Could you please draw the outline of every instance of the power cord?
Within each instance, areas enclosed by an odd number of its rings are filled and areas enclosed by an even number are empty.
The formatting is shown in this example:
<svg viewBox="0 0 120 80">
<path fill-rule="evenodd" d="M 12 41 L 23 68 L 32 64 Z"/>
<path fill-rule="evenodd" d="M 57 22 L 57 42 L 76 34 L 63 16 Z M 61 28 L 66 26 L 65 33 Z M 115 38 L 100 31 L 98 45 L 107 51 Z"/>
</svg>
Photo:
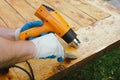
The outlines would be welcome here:
<svg viewBox="0 0 120 80">
<path fill-rule="evenodd" d="M 20 69 L 24 71 L 24 73 L 25 71 L 28 76 L 29 76 L 30 80 L 35 80 L 33 70 L 29 62 L 27 61 L 25 61 L 29 67 L 31 74 L 30 76 L 30 73 L 28 71 L 21 67 L 16 65 L 12 66 L 13 67 L 19 68 Z"/>
<path fill-rule="evenodd" d="M 29 66 L 32 77 L 32 80 L 36 80 L 35 79 L 32 67 L 28 61 L 25 62 L 29 65 L 27 66 Z"/>
<path fill-rule="evenodd" d="M 32 77 L 28 71 L 21 67 L 16 65 L 15 65 L 11 67 L 15 67 L 18 68 L 24 71 L 24 73 L 25 71 L 28 76 L 29 76 L 30 80 L 33 80 Z"/>
<path fill-rule="evenodd" d="M 9 68 L 15 67 L 21 69 L 22 70 L 29 76 L 30 80 L 35 80 L 35 79 L 34 75 L 33 70 L 29 62 L 27 61 L 25 61 L 29 67 L 31 74 L 25 69 L 19 66 L 15 65 L 5 68 L 0 69 L 0 73 L 3 74 L 3 75 L 8 73 L 9 72 Z"/>
</svg>

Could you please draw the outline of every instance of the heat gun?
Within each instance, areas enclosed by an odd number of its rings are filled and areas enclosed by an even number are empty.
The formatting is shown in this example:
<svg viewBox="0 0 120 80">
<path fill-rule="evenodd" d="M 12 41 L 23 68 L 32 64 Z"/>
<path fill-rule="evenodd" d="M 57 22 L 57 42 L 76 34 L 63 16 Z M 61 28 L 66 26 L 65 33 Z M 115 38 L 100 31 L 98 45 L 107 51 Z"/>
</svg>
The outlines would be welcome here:
<svg viewBox="0 0 120 80">
<path fill-rule="evenodd" d="M 21 40 L 25 40 L 30 37 L 33 37 L 38 36 L 42 33 L 54 32 L 55 33 L 60 37 L 66 42 L 70 45 L 76 48 L 79 46 L 80 42 L 77 38 L 76 36 L 77 36 L 75 32 L 72 30 L 68 24 L 58 12 L 51 8 L 43 4 L 42 4 L 35 13 L 35 15 L 43 21 L 43 25 L 39 27 L 40 26 L 32 28 L 27 30 L 20 33 L 19 38 Z"/>
</svg>

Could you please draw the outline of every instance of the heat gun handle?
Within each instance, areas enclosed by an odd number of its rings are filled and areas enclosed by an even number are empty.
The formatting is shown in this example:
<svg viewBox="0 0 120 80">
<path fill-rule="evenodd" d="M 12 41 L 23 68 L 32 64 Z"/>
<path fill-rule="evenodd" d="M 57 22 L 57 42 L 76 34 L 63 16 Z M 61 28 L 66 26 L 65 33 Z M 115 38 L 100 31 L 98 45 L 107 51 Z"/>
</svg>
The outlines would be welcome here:
<svg viewBox="0 0 120 80">
<path fill-rule="evenodd" d="M 39 36 L 41 33 L 52 32 L 52 30 L 48 27 L 45 25 L 41 25 L 43 26 L 39 26 L 31 28 L 20 33 L 19 38 L 21 40 L 26 40 L 27 38 Z"/>
</svg>

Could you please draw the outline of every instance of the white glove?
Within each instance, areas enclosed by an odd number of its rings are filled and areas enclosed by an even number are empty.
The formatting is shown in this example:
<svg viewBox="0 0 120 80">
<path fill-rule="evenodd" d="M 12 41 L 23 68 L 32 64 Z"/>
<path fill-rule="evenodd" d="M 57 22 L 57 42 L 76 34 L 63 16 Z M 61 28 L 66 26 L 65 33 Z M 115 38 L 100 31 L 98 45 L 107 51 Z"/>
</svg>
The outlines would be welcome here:
<svg viewBox="0 0 120 80">
<path fill-rule="evenodd" d="M 47 34 L 43 36 L 36 38 L 32 40 L 31 41 L 35 44 L 36 48 L 36 56 L 34 57 L 39 58 L 59 58 L 57 59 L 59 63 L 60 62 L 61 62 L 64 57 L 64 49 L 57 39 L 55 35 L 52 33 L 48 34 Z"/>
<path fill-rule="evenodd" d="M 52 33 L 48 34 L 47 34 L 43 36 L 35 38 L 32 40 L 31 41 L 35 44 L 36 48 L 36 58 L 56 58 L 57 57 L 58 62 L 61 62 L 64 57 L 64 49 L 60 43 L 57 39 L 55 35 Z M 15 39 L 18 40 L 19 40 L 18 35 L 19 37 L 20 32 L 22 32 L 35 26 L 41 26 L 43 24 L 42 21 L 32 21 L 34 22 L 29 22 L 24 25 L 24 26 L 20 28 L 15 31 Z"/>
</svg>

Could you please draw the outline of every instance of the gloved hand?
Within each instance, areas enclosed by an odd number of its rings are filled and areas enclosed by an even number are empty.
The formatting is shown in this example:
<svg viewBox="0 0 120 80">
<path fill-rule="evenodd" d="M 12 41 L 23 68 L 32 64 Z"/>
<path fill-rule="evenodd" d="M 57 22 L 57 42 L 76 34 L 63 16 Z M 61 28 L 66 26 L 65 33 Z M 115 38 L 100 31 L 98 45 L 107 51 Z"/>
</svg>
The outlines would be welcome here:
<svg viewBox="0 0 120 80">
<path fill-rule="evenodd" d="M 36 38 L 32 40 L 31 41 L 35 44 L 36 48 L 36 58 L 57 58 L 57 61 L 60 62 L 61 62 L 64 57 L 64 49 L 60 43 L 57 39 L 55 35 L 52 33 L 48 33 L 50 34 L 47 34 L 43 36 Z"/>
<path fill-rule="evenodd" d="M 15 34 L 15 39 L 18 40 L 19 40 L 19 36 L 20 32 L 22 32 L 33 27 L 38 26 L 40 26 L 44 23 L 41 21 L 35 21 L 31 22 L 27 22 L 23 27 L 16 29 Z"/>
<path fill-rule="evenodd" d="M 35 58 L 45 58 L 43 59 L 48 58 L 57 58 L 57 61 L 60 62 L 63 60 L 64 56 L 64 49 L 60 43 L 57 39 L 55 35 L 52 33 L 48 33 L 50 34 L 47 34 L 43 36 L 35 38 L 32 40 L 31 41 L 35 44 L 36 48 L 36 53 L 34 54 L 36 54 Z M 17 41 L 18 39 L 18 35 L 19 37 L 20 32 L 22 32 L 35 26 L 41 26 L 43 24 L 42 21 L 32 21 L 34 22 L 29 22 L 27 23 L 22 27 L 16 30 L 15 34 L 16 38 Z"/>
</svg>

